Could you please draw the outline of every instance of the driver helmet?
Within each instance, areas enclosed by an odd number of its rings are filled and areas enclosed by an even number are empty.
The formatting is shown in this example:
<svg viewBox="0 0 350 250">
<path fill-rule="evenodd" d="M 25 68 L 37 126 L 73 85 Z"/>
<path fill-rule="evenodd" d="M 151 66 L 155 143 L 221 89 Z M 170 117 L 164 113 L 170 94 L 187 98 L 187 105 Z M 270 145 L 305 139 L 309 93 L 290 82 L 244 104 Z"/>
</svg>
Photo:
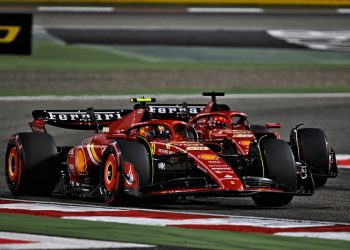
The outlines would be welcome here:
<svg viewBox="0 0 350 250">
<path fill-rule="evenodd" d="M 227 119 L 222 116 L 213 116 L 212 118 L 211 116 L 210 123 L 211 127 L 218 128 L 227 128 L 227 123 L 228 123 Z"/>
<path fill-rule="evenodd" d="M 161 138 L 165 138 L 169 137 L 169 131 L 166 127 L 159 125 L 155 127 L 155 136 Z"/>
<path fill-rule="evenodd" d="M 153 134 L 151 130 L 152 130 L 152 127 L 148 126 L 144 126 L 146 127 L 141 127 L 140 130 L 140 135 L 144 137 L 149 137 L 153 136 Z"/>
</svg>

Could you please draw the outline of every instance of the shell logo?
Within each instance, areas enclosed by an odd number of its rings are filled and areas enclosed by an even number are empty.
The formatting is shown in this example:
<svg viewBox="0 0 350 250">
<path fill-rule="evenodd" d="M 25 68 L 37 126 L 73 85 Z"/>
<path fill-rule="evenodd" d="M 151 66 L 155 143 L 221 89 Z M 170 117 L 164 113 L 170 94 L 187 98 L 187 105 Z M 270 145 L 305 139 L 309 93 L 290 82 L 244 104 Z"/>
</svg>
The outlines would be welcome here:
<svg viewBox="0 0 350 250">
<path fill-rule="evenodd" d="M 239 144 L 245 146 L 249 146 L 251 142 L 252 141 L 246 140 L 242 140 L 244 141 L 239 141 Z"/>
<path fill-rule="evenodd" d="M 86 164 L 85 155 L 82 148 L 78 148 L 75 153 L 75 166 L 77 170 L 80 174 L 82 174 L 86 173 Z"/>
<path fill-rule="evenodd" d="M 202 154 L 197 157 L 203 160 L 217 160 L 219 157 L 213 154 Z"/>
</svg>

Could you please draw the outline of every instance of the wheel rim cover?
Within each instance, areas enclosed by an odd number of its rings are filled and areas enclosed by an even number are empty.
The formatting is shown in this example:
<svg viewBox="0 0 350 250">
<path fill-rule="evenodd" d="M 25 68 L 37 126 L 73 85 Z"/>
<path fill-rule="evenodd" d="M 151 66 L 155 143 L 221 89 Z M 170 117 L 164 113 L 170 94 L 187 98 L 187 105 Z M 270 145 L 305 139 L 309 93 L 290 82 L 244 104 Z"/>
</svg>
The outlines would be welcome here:
<svg viewBox="0 0 350 250">
<path fill-rule="evenodd" d="M 111 192 L 115 189 L 116 179 L 116 166 L 115 159 L 114 155 L 110 154 L 107 159 L 105 164 L 104 171 L 104 181 L 105 187 L 107 192 Z"/>
<path fill-rule="evenodd" d="M 7 167 L 8 177 L 11 182 L 15 182 L 18 178 L 19 173 L 20 163 L 18 155 L 16 148 L 13 147 L 10 151 L 8 158 Z"/>
</svg>

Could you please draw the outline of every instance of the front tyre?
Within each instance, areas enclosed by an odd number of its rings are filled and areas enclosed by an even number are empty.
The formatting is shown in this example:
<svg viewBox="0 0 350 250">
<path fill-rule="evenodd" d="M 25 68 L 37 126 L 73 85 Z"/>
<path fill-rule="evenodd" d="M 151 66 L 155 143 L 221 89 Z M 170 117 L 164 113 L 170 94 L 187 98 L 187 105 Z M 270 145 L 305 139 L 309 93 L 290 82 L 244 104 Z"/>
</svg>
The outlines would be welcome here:
<svg viewBox="0 0 350 250">
<path fill-rule="evenodd" d="M 288 204 L 292 201 L 293 197 L 293 195 L 285 194 L 264 193 L 263 193 L 261 193 L 254 195 L 252 198 L 256 205 L 260 207 L 280 207 L 284 206 Z"/>
<path fill-rule="evenodd" d="M 327 180 L 327 176 L 329 172 L 330 167 L 329 160 L 330 150 L 328 142 L 326 137 L 323 131 L 319 129 L 315 128 L 304 128 L 298 130 L 298 138 L 300 154 L 301 159 L 310 167 L 311 172 L 313 175 L 314 183 L 316 188 L 322 187 L 326 184 Z"/>
<path fill-rule="evenodd" d="M 296 173 L 294 156 L 289 146 L 285 141 L 277 139 L 265 138 L 260 143 L 261 164 L 263 165 L 263 176 L 275 181 L 279 188 L 280 188 L 286 192 L 295 192 L 297 184 L 297 178 Z M 293 198 L 293 194 L 283 193 L 274 193 L 258 193 L 252 197 L 257 206 L 272 207 L 280 207 L 289 204 Z"/>
</svg>

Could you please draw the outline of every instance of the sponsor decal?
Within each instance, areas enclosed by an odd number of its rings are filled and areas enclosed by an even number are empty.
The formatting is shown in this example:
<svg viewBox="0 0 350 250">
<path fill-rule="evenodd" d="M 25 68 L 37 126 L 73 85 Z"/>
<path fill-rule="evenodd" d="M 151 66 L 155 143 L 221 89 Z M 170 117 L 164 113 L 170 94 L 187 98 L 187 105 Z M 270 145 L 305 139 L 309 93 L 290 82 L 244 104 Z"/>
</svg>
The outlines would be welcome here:
<svg viewBox="0 0 350 250">
<path fill-rule="evenodd" d="M 210 168 L 214 171 L 220 171 L 223 170 L 221 171 L 233 170 L 231 168 L 226 166 L 227 165 L 222 165 L 227 167 L 216 167 Z"/>
<path fill-rule="evenodd" d="M 207 162 L 210 164 L 216 164 L 214 165 L 218 164 L 222 164 L 222 162 L 217 160 L 212 161 L 210 160 Z"/>
<path fill-rule="evenodd" d="M 249 141 L 243 140 L 245 141 L 239 141 L 239 144 L 245 146 L 249 146 L 251 141 Z"/>
<path fill-rule="evenodd" d="M 234 132 L 233 135 L 233 137 L 241 137 L 245 138 L 252 137 L 252 135 L 249 131 L 249 133 L 239 132 Z"/>
<path fill-rule="evenodd" d="M 158 165 L 158 169 L 163 170 L 165 170 L 165 165 L 167 165 L 163 162 L 159 162 L 161 163 L 158 163 L 157 167 Z"/>
<path fill-rule="evenodd" d="M 214 169 L 218 167 L 224 167 L 228 169 L 232 169 L 231 168 L 227 168 L 227 165 L 225 164 L 208 164 L 209 167 L 211 167 L 211 169 Z"/>
<path fill-rule="evenodd" d="M 69 121 L 84 122 L 91 121 L 91 119 L 90 115 L 85 112 L 62 112 L 56 111 L 58 112 L 52 111 L 48 111 L 47 114 L 46 119 L 49 121 L 64 121 L 71 122 Z M 95 112 L 95 116 L 97 121 L 111 121 L 120 119 L 122 116 L 121 112 L 116 111 L 114 112 Z"/>
<path fill-rule="evenodd" d="M 132 185 L 134 182 L 134 176 L 132 172 L 132 168 L 130 165 L 128 173 L 127 172 L 126 177 L 125 179 L 128 185 Z"/>
<path fill-rule="evenodd" d="M 8 43 L 12 43 L 16 38 L 21 29 L 21 26 L 8 26 L 0 25 L 0 32 L 5 32 L 5 35 L 2 37 L 0 37 L 0 43 L 4 43 L 6 44 Z"/>
<path fill-rule="evenodd" d="M 16 14 L 2 13 L 0 16 L 0 54 L 19 54 L 30 55 L 31 53 L 32 19 L 32 14 Z"/>
<path fill-rule="evenodd" d="M 150 105 L 148 106 L 150 114 L 151 113 L 158 114 L 185 114 L 188 112 L 189 114 L 194 115 L 199 113 L 203 107 L 204 106 L 193 106 L 191 105 L 187 106 L 187 108 L 180 106 L 158 106 Z"/>
<path fill-rule="evenodd" d="M 232 176 L 228 174 L 227 174 L 222 178 L 219 179 L 224 180 L 230 180 L 234 179 L 233 176 Z"/>
<path fill-rule="evenodd" d="M 139 182 L 137 174 L 135 167 L 131 163 L 127 162 L 125 162 L 124 169 L 124 173 L 125 179 L 124 183 L 125 189 L 124 191 L 130 195 L 134 195 L 138 196 L 139 194 Z"/>
<path fill-rule="evenodd" d="M 190 151 L 191 150 L 196 151 L 194 150 L 200 151 L 209 150 L 209 148 L 204 146 L 190 146 L 186 148 L 186 151 Z"/>
<path fill-rule="evenodd" d="M 75 167 L 79 174 L 86 174 L 86 160 L 84 151 L 82 147 L 78 147 L 75 153 Z"/>
<path fill-rule="evenodd" d="M 197 156 L 199 157 L 197 158 L 199 158 L 203 160 L 209 161 L 210 160 L 217 160 L 219 157 L 217 155 L 211 154 L 201 154 Z"/>
</svg>

